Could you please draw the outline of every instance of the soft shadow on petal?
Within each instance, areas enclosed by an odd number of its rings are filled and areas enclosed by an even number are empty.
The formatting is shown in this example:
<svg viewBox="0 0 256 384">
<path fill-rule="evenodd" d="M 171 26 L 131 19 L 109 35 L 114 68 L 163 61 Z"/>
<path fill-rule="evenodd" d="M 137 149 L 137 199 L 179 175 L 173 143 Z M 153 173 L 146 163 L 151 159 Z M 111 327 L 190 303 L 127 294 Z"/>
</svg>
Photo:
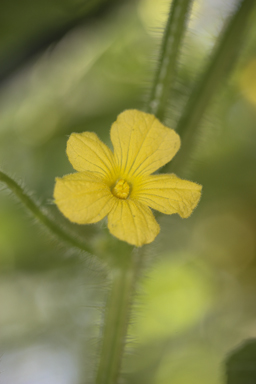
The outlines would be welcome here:
<svg viewBox="0 0 256 384">
<path fill-rule="evenodd" d="M 152 242 L 158 234 L 160 230 L 158 223 L 157 223 L 151 210 L 146 206 L 138 202 L 135 202 L 129 199 L 127 200 L 120 200 L 116 199 L 116 202 L 114 207 L 108 216 L 108 227 L 111 234 L 115 236 L 119 239 L 127 242 L 133 245 L 137 246 L 141 246 Z"/>
<path fill-rule="evenodd" d="M 105 180 L 111 180 L 109 183 L 113 182 L 115 175 L 115 169 L 116 169 L 114 157 L 112 152 L 98 137 L 95 133 L 89 132 L 85 132 L 81 133 L 75 133 L 71 134 L 67 143 L 67 153 L 69 160 L 74 168 L 76 170 L 81 172 L 86 171 L 90 171 L 94 172 Z"/>
<path fill-rule="evenodd" d="M 55 202 L 62 213 L 66 217 L 71 221 L 80 224 L 85 224 L 98 222 L 106 216 L 112 208 L 114 203 L 114 198 L 108 186 L 98 177 L 88 172 L 80 172 L 68 175 L 67 175 L 62 178 L 57 178 L 54 191 L 54 196 Z"/>
<path fill-rule="evenodd" d="M 181 179 L 173 174 L 164 174 L 162 175 L 152 175 L 145 178 L 145 180 L 138 185 L 136 185 L 132 193 L 132 198 L 137 199 L 141 202 L 163 213 L 168 214 L 178 213 L 182 218 L 186 218 L 190 216 L 193 210 L 197 205 L 200 199 L 202 186 L 195 183 Z"/>
<path fill-rule="evenodd" d="M 129 175 L 129 177 L 152 173 L 164 165 L 172 159 L 180 147 L 180 139 L 178 134 L 173 130 L 166 127 L 153 115 L 136 110 L 126 110 L 118 116 L 117 120 L 112 124 L 111 131 L 111 140 L 113 144 L 115 158 L 121 170 L 121 174 L 125 177 Z"/>
</svg>

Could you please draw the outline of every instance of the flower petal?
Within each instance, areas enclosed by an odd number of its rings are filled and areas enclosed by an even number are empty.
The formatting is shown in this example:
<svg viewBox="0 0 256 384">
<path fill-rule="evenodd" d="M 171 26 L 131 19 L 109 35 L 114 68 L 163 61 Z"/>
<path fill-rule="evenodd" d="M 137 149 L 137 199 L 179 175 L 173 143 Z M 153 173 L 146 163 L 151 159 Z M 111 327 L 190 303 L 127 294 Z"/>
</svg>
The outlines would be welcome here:
<svg viewBox="0 0 256 384">
<path fill-rule="evenodd" d="M 180 146 L 180 139 L 178 134 L 173 130 L 166 127 L 153 115 L 136 110 L 126 110 L 118 116 L 117 120 L 112 124 L 111 131 L 111 139 L 114 149 L 114 154 L 121 171 L 122 177 L 131 176 L 135 176 L 143 174 L 150 174 L 167 163 L 174 157 Z"/>
<path fill-rule="evenodd" d="M 101 178 L 93 175 L 89 172 L 79 172 L 73 174 L 67 175 L 62 178 L 56 178 L 56 182 L 54 192 L 54 196 L 55 202 L 62 213 L 66 217 L 71 221 L 80 224 L 94 223 L 99 221 L 105 217 L 113 207 L 114 202 L 114 198 L 108 186 L 102 182 Z"/>
<path fill-rule="evenodd" d="M 84 132 L 82 133 L 75 133 L 71 134 L 67 143 L 67 153 L 69 160 L 74 168 L 76 170 L 80 172 L 86 171 L 90 171 L 94 172 L 105 180 L 109 179 L 114 177 L 115 164 L 114 157 L 112 152 L 98 137 L 95 133 L 89 132 Z"/>
<path fill-rule="evenodd" d="M 119 239 L 127 242 L 133 245 L 140 246 L 147 244 L 153 241 L 160 231 L 160 227 L 156 221 L 152 212 L 148 207 L 141 203 L 132 201 L 131 199 L 123 200 L 116 199 L 115 205 L 111 211 L 108 216 L 108 227 L 111 234 L 115 236 Z"/>
<path fill-rule="evenodd" d="M 190 181 L 180 179 L 174 174 L 165 174 L 161 175 L 154 175 L 148 176 L 140 185 L 136 185 L 132 193 L 131 197 L 163 213 L 168 214 L 178 213 L 183 218 L 189 217 L 194 209 L 197 205 L 201 196 L 201 192 L 202 186 Z"/>
</svg>

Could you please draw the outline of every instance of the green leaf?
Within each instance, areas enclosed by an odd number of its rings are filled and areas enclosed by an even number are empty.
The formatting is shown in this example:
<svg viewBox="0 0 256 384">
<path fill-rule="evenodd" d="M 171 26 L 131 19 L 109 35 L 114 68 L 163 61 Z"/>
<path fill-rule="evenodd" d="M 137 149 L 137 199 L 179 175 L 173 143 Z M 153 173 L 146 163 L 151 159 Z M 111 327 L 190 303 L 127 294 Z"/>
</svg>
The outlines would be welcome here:
<svg viewBox="0 0 256 384">
<path fill-rule="evenodd" d="M 247 341 L 239 348 L 231 353 L 226 362 L 226 372 L 227 384 L 256 384 L 256 340 L 252 339 Z"/>
</svg>

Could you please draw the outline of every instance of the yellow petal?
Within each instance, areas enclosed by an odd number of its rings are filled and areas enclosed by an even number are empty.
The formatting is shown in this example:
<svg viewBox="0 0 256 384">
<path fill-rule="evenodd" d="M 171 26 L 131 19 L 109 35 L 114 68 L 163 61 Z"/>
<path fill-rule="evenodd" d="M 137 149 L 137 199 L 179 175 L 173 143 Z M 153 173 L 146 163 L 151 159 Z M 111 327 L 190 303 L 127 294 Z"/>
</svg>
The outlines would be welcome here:
<svg viewBox="0 0 256 384">
<path fill-rule="evenodd" d="M 98 137 L 95 133 L 89 132 L 84 132 L 79 134 L 75 133 L 71 134 L 67 143 L 67 153 L 69 160 L 74 168 L 76 170 L 80 172 L 86 171 L 90 171 L 94 172 L 105 180 L 111 178 L 111 182 L 113 182 L 114 172 L 115 168 L 114 157 L 112 152 Z"/>
<path fill-rule="evenodd" d="M 117 120 L 112 124 L 111 131 L 111 140 L 113 144 L 115 158 L 121 170 L 122 177 L 133 176 L 152 173 L 164 165 L 172 159 L 180 147 L 180 139 L 178 134 L 173 130 L 164 126 L 153 115 L 136 110 L 126 110 L 118 116 Z"/>
<path fill-rule="evenodd" d="M 94 223 L 99 221 L 105 217 L 113 207 L 114 202 L 114 198 L 108 186 L 102 182 L 101 178 L 95 176 L 89 172 L 80 172 L 68 175 L 67 175 L 62 178 L 57 178 L 54 191 L 54 196 L 55 202 L 62 213 L 66 217 L 71 221 L 79 224 Z"/>
<path fill-rule="evenodd" d="M 178 213 L 183 218 L 189 217 L 194 209 L 197 205 L 201 196 L 201 191 L 202 187 L 196 183 L 181 179 L 173 174 L 165 174 L 161 175 L 153 175 L 149 176 L 140 184 L 136 185 L 132 193 L 131 197 L 163 213 L 168 214 Z"/>
<path fill-rule="evenodd" d="M 108 227 L 110 232 L 119 239 L 127 242 L 133 245 L 140 246 L 147 244 L 153 241 L 158 234 L 160 230 L 160 228 L 153 215 L 152 211 L 146 206 L 138 202 L 135 202 L 130 199 L 125 200 L 117 199 L 115 205 L 111 211 L 108 216 Z"/>
</svg>

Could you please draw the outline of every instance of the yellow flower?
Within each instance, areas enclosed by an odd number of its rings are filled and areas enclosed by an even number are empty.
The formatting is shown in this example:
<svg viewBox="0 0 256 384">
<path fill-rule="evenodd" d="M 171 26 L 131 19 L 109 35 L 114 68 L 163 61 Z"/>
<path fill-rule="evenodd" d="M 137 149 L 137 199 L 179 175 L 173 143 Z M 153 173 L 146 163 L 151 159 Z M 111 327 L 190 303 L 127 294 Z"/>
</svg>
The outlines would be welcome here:
<svg viewBox="0 0 256 384">
<path fill-rule="evenodd" d="M 134 245 L 139 246 L 152 242 L 161 230 L 150 208 L 155 209 L 166 214 L 178 213 L 182 218 L 189 217 L 201 197 L 201 186 L 195 183 L 180 179 L 173 174 L 151 174 L 171 160 L 180 148 L 180 136 L 173 130 L 166 127 L 157 120 L 154 115 L 149 114 L 136 110 L 125 110 L 111 126 L 111 139 L 114 149 L 114 154 L 93 132 L 74 133 L 70 136 L 67 145 L 67 155 L 72 165 L 77 172 L 57 179 L 54 191 L 55 202 L 60 210 L 70 221 L 80 224 L 96 223 L 108 215 L 108 227 L 111 234 L 122 240 Z"/>
</svg>

